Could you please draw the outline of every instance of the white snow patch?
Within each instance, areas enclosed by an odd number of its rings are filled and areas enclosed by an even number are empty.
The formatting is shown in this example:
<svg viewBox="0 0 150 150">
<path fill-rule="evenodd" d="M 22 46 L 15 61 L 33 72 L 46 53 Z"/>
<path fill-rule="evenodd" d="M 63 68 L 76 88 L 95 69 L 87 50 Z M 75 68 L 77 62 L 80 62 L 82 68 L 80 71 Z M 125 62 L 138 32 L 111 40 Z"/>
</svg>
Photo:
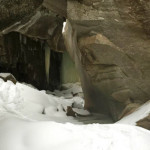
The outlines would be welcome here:
<svg viewBox="0 0 150 150">
<path fill-rule="evenodd" d="M 20 83 L 14 84 L 10 81 L 4 82 L 1 78 L 0 80 L 0 119 L 3 118 L 7 117 L 7 115 L 12 115 L 29 120 L 48 121 L 54 121 L 63 123 L 68 122 L 78 123 L 79 122 L 72 117 L 70 117 L 66 116 L 66 112 L 67 106 L 72 106 L 73 102 L 74 103 L 76 107 L 78 104 L 81 108 L 80 103 L 82 106 L 83 99 L 76 97 L 74 97 L 70 99 L 66 99 L 63 97 L 57 97 L 53 95 L 47 95 L 45 91 L 41 91 Z M 76 104 L 77 98 L 78 99 L 81 100 Z"/>
<path fill-rule="evenodd" d="M 126 116 L 117 122 L 117 123 L 121 124 L 125 124 L 136 125 L 136 122 L 148 116 L 150 112 L 150 100 L 144 104 L 140 107 L 134 112 L 131 114 L 127 116 Z"/>
<path fill-rule="evenodd" d="M 86 110 L 77 108 L 73 108 L 73 111 L 80 115 L 86 116 L 90 115 L 90 112 Z"/>
<path fill-rule="evenodd" d="M 62 86 L 63 90 L 59 91 L 61 90 L 56 90 L 53 92 L 47 91 L 48 94 L 52 94 L 59 97 L 63 97 L 67 99 L 68 98 L 69 99 L 74 97 L 74 95 L 77 95 L 83 93 L 80 83 L 79 84 L 78 82 L 73 84 L 71 83 L 63 84 Z"/>
<path fill-rule="evenodd" d="M 120 125 L 116 124 L 112 125 L 101 125 L 97 124 L 89 125 L 74 125 L 69 123 L 65 124 L 61 124 L 53 122 L 30 122 L 13 118 L 2 120 L 0 122 L 0 149 L 3 150 L 61 150 L 121 150 L 149 150 L 150 148 L 149 142 L 150 138 L 150 131 L 137 127 L 126 125 Z"/>
</svg>

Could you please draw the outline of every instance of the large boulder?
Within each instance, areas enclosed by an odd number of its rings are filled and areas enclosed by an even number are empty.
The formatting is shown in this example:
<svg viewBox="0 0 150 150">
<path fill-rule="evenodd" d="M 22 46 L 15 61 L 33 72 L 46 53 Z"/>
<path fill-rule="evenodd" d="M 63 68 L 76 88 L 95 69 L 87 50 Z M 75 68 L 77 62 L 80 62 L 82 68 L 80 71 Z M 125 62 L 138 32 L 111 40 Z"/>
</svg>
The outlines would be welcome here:
<svg viewBox="0 0 150 150">
<path fill-rule="evenodd" d="M 150 99 L 150 69 L 150 41 L 149 37 L 150 33 L 149 22 L 150 15 L 149 10 L 150 6 L 150 2 L 138 0 L 136 1 L 112 0 L 108 1 L 86 0 L 79 1 L 67 0 L 67 17 L 68 19 L 64 35 L 66 45 L 67 49 L 74 60 L 77 68 L 79 70 L 86 102 L 85 107 L 94 111 L 106 113 L 110 113 L 115 120 L 118 120 L 129 104 L 136 103 L 140 104 L 140 105 Z"/>
</svg>

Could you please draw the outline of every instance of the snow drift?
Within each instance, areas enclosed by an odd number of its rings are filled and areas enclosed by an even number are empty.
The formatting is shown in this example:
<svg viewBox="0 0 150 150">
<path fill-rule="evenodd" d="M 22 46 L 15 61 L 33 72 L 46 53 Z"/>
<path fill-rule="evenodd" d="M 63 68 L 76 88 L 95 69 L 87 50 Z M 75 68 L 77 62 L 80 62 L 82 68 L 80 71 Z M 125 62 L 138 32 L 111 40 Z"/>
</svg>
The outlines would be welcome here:
<svg viewBox="0 0 150 150">
<path fill-rule="evenodd" d="M 101 125 L 97 124 L 87 125 L 74 125 L 69 123 L 63 124 L 52 122 L 30 122 L 18 119 L 13 118 L 9 119 L 1 120 L 0 124 L 0 150 L 58 150 L 121 150 L 149 150 L 150 148 L 149 142 L 150 138 L 150 131 L 137 127 L 126 125 L 120 125 L 116 124 L 112 125 Z"/>
<path fill-rule="evenodd" d="M 51 95 L 46 94 L 45 91 L 39 91 L 29 86 L 18 83 L 16 85 L 9 81 L 5 82 L 0 79 L 0 150 L 121 150 L 150 150 L 150 131 L 134 126 L 120 124 L 116 124 L 102 125 L 98 124 L 82 125 L 72 117 L 67 117 L 63 109 L 75 103 L 77 107 L 83 108 L 83 99 L 79 97 L 75 97 L 68 99 L 63 98 L 65 97 L 58 97 Z"/>
</svg>

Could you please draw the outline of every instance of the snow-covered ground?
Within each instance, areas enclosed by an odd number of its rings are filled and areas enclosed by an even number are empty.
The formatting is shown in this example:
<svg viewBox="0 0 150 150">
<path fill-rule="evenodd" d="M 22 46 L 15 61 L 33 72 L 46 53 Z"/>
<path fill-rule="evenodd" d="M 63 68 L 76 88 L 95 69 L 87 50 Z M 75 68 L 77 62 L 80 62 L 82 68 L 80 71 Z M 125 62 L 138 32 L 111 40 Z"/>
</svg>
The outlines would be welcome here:
<svg viewBox="0 0 150 150">
<path fill-rule="evenodd" d="M 107 125 L 95 124 L 83 125 L 74 118 L 66 116 L 66 112 L 67 106 L 75 106 L 74 110 L 78 111 L 80 113 L 89 113 L 83 110 L 84 103 L 83 99 L 77 96 L 64 96 L 65 94 L 69 95 L 70 94 L 75 95 L 82 89 L 71 87 L 71 90 L 66 90 L 61 92 L 55 91 L 54 93 L 48 94 L 44 91 L 38 91 L 38 90 L 28 86 L 20 83 L 14 84 L 10 81 L 5 82 L 0 79 L 0 150 L 121 150 L 150 150 L 150 131 L 143 129 L 139 127 L 121 124 L 111 124 Z M 78 89 L 78 92 L 73 93 L 74 89 Z"/>
<path fill-rule="evenodd" d="M 150 132 L 141 128 L 125 125 L 102 125 L 98 124 L 86 125 L 76 125 L 68 123 L 64 124 L 53 122 L 30 122 L 23 120 L 11 118 L 10 119 L 2 120 L 0 123 L 0 150 L 121 150 L 150 150 L 149 144 L 150 136 Z"/>
<path fill-rule="evenodd" d="M 83 108 L 84 102 L 82 98 L 78 97 L 73 97 L 69 99 L 65 99 L 64 97 L 57 97 L 53 95 L 48 94 L 47 95 L 45 91 L 38 91 L 38 90 L 27 85 L 22 84 L 20 83 L 14 84 L 10 81 L 4 82 L 1 78 L 0 81 L 0 118 L 4 118 L 6 116 L 11 115 L 15 115 L 15 116 L 20 118 L 24 118 L 28 120 L 47 121 L 54 121 L 62 123 L 68 122 L 77 123 L 77 121 L 72 117 L 67 117 L 66 114 L 65 110 L 67 109 L 67 106 L 71 106 L 72 104 L 81 108 Z"/>
</svg>

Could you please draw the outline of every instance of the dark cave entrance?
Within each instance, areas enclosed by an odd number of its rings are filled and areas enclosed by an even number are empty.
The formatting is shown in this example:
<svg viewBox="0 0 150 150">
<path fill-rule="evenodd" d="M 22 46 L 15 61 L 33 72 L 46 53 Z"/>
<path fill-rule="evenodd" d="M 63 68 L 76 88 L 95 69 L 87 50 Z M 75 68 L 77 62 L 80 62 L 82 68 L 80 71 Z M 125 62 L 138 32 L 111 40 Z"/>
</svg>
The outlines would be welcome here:
<svg viewBox="0 0 150 150">
<path fill-rule="evenodd" d="M 33 85 L 39 89 L 50 90 L 52 91 L 60 88 L 61 84 L 63 84 L 71 82 L 80 82 L 79 76 L 75 67 L 74 63 L 70 57 L 67 51 L 63 52 L 59 52 L 55 51 L 49 47 L 45 40 L 34 39 L 21 34 L 17 32 L 12 32 L 4 36 L 1 40 L 0 47 L 1 47 L 0 52 L 0 72 L 9 72 L 13 74 L 19 82 L 25 82 Z"/>
<path fill-rule="evenodd" d="M 50 74 L 49 75 L 49 80 L 50 78 L 49 84 L 46 79 L 45 66 L 45 49 L 46 41 L 37 39 L 33 39 L 20 34 L 16 32 L 12 32 L 6 35 L 5 35 L 3 39 L 3 43 L 0 43 L 1 48 L 0 51 L 0 72 L 9 72 L 13 74 L 19 82 L 25 82 L 33 85 L 39 89 L 46 89 L 53 90 L 59 88 L 60 82 L 61 84 L 60 74 L 60 70 L 62 57 L 62 53 L 53 51 L 49 47 L 49 51 L 51 51 L 50 60 L 51 67 L 49 69 Z"/>
</svg>

